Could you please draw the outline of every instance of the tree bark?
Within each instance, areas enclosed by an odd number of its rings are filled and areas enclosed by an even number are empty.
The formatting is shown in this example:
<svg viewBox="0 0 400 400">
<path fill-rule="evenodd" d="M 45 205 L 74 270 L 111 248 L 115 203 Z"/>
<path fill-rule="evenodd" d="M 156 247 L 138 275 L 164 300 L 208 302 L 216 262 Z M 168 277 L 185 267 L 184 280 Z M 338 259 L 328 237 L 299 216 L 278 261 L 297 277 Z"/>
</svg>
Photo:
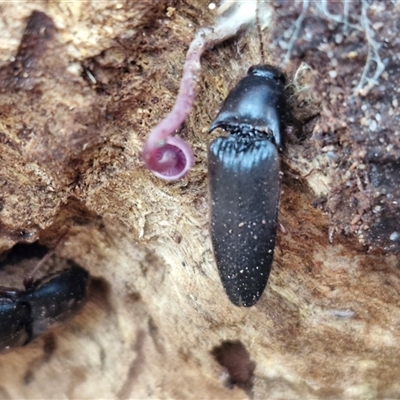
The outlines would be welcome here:
<svg viewBox="0 0 400 400">
<path fill-rule="evenodd" d="M 0 249 L 4 257 L 0 269 L 1 286 L 18 286 L 42 254 L 32 252 L 39 244 L 51 249 L 68 229 L 51 263 L 40 271 L 40 277 L 70 258 L 88 270 L 93 278 L 90 300 L 79 316 L 28 345 L 0 355 L 0 398 L 162 398 L 257 399 L 400 398 L 399 267 L 399 150 L 398 91 L 400 76 L 393 54 L 399 54 L 396 25 L 398 6 L 379 2 L 352 4 L 347 25 L 334 16 L 346 16 L 343 4 L 329 2 L 327 10 L 303 3 L 275 2 L 271 7 L 273 24 L 262 33 L 267 62 L 278 66 L 289 46 L 291 60 L 285 70 L 292 84 L 288 89 L 289 102 L 303 130 L 288 129 L 282 159 L 282 190 L 279 213 L 280 224 L 272 273 L 262 299 L 251 309 L 232 306 L 224 293 L 212 253 L 208 224 L 207 162 L 208 128 L 225 96 L 251 65 L 261 63 L 259 36 L 255 27 L 205 53 L 202 60 L 203 73 L 195 106 L 179 135 L 190 143 L 197 157 L 193 170 L 183 179 L 174 183 L 162 182 L 144 168 L 140 153 L 148 133 L 172 108 L 179 86 L 185 53 L 198 28 L 213 24 L 214 16 L 206 1 L 164 1 L 152 2 L 65 2 L 1 4 L 2 48 L 0 56 Z M 361 72 L 370 61 L 367 77 L 372 78 L 380 56 L 386 69 L 371 86 Z M 11 263 L 9 250 L 18 244 L 19 263 Z M 287 35 L 300 25 L 291 50 Z M 309 67 L 297 70 L 303 60 Z"/>
</svg>

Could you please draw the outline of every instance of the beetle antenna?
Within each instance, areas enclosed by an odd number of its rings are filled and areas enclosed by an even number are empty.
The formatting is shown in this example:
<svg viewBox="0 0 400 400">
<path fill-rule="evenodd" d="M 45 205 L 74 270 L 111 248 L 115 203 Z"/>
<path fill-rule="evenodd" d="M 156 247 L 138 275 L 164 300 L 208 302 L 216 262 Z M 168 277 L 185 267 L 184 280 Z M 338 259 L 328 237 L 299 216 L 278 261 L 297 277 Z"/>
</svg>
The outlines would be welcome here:
<svg viewBox="0 0 400 400">
<path fill-rule="evenodd" d="M 261 63 L 264 64 L 265 64 L 265 57 L 263 41 L 262 35 L 262 31 L 260 21 L 260 8 L 261 0 L 257 0 L 256 15 L 256 20 L 257 30 L 259 38 L 260 49 L 261 59 Z"/>
<path fill-rule="evenodd" d="M 60 236 L 55 245 L 53 249 L 48 252 L 38 263 L 31 272 L 24 280 L 23 282 L 26 289 L 30 287 L 33 284 L 34 280 L 34 276 L 39 269 L 54 255 L 56 249 L 69 231 L 70 230 L 69 226 L 68 229 Z"/>
</svg>

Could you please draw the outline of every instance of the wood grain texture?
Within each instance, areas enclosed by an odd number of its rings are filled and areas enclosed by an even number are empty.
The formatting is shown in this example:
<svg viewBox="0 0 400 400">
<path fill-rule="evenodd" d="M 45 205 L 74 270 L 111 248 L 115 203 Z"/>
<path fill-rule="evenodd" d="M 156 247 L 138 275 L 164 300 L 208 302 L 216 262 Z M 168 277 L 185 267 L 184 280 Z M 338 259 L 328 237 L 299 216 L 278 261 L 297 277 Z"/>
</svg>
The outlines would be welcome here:
<svg viewBox="0 0 400 400">
<path fill-rule="evenodd" d="M 208 227 L 207 150 L 209 125 L 230 88 L 245 74 L 249 66 L 260 62 L 258 36 L 254 29 L 206 53 L 202 60 L 203 74 L 195 107 L 181 133 L 195 149 L 196 165 L 184 180 L 171 184 L 157 179 L 144 169 L 139 152 L 151 128 L 172 108 L 179 85 L 185 53 L 197 27 L 212 24 L 213 17 L 206 1 L 114 2 L 1 3 L 0 100 L 0 248 L 6 264 L 0 270 L 0 285 L 19 285 L 28 268 L 7 264 L 6 253 L 14 244 L 39 242 L 51 248 L 67 227 L 71 230 L 56 251 L 55 264 L 69 257 L 90 271 L 95 280 L 91 299 L 79 317 L 26 347 L 0 355 L 0 397 L 6 399 L 35 398 L 143 398 L 275 399 L 400 398 L 399 374 L 400 336 L 399 261 L 396 253 L 385 253 L 389 237 L 382 218 L 379 240 L 365 233 L 361 244 L 355 227 L 373 226 L 376 197 L 371 197 L 358 165 L 378 142 L 356 136 L 356 122 L 348 122 L 354 113 L 358 120 L 363 103 L 372 110 L 380 104 L 391 104 L 380 112 L 396 126 L 393 97 L 386 103 L 379 85 L 365 98 L 352 101 L 350 79 L 340 78 L 340 68 L 350 68 L 345 62 L 336 64 L 339 79 L 329 79 L 329 58 L 320 42 L 300 41 L 287 72 L 292 76 L 302 58 L 312 66 L 312 72 L 303 76 L 308 88 L 291 99 L 297 115 L 304 124 L 304 136 L 288 140 L 282 163 L 283 173 L 279 217 L 286 233 L 279 230 L 270 280 L 259 304 L 249 309 L 233 307 L 224 293 L 213 258 Z M 283 56 L 277 35 L 299 15 L 295 3 L 274 9 L 277 24 L 263 36 L 270 45 L 267 63 Z M 374 4 L 369 15 L 374 23 L 384 18 L 389 28 L 400 11 L 395 5 L 388 16 Z M 391 78 L 379 80 L 385 88 L 398 87 L 399 73 L 393 66 Z M 382 183 L 389 194 L 393 187 L 390 174 L 371 183 L 378 187 Z M 324 19 L 313 33 L 318 39 L 329 33 L 329 24 Z M 351 69 L 352 77 L 363 70 L 362 50 Z M 392 143 L 387 161 L 396 165 L 396 142 Z M 339 42 L 328 42 L 338 54 L 345 53 Z M 365 49 L 364 37 L 356 37 L 357 45 Z M 328 240 L 333 228 L 333 244 Z"/>
</svg>

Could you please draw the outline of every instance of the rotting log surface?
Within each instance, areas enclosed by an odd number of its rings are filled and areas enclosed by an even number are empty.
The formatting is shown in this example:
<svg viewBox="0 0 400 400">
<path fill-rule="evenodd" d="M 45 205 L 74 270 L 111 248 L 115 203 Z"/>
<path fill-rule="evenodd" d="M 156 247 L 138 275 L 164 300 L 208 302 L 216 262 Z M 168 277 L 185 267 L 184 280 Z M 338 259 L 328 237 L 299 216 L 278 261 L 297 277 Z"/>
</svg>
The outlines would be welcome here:
<svg viewBox="0 0 400 400">
<path fill-rule="evenodd" d="M 209 140 L 208 127 L 226 93 L 260 56 L 256 31 L 250 31 L 206 53 L 202 60 L 203 74 L 195 107 L 180 135 L 188 139 L 196 153 L 196 166 L 183 181 L 171 184 L 160 181 L 144 169 L 139 153 L 151 128 L 171 109 L 178 89 L 185 53 L 197 27 L 213 23 L 207 2 L 113 2 L 5 3 L 1 4 L 0 101 L 0 209 L 0 247 L 4 257 L 0 270 L 1 285 L 17 286 L 30 267 L 12 263 L 6 252 L 18 243 L 20 255 L 32 259 L 36 241 L 51 248 L 69 226 L 65 241 L 56 249 L 58 260 L 71 258 L 89 270 L 95 278 L 91 301 L 76 319 L 25 347 L 0 355 L 0 398 L 183 398 L 238 399 L 247 396 L 258 399 L 400 398 L 400 334 L 398 241 L 394 240 L 398 222 L 399 123 L 396 119 L 400 76 L 395 59 L 399 6 L 373 1 L 368 16 L 383 44 L 383 58 L 388 60 L 386 72 L 366 96 L 350 97 L 364 66 L 367 46 L 361 34 L 345 36 L 342 25 L 326 21 L 310 7 L 297 40 L 287 72 L 294 73 L 302 59 L 313 69 L 303 77 L 309 88 L 293 97 L 294 114 L 304 123 L 303 134 L 289 136 L 283 158 L 283 187 L 279 216 L 285 232 L 279 232 L 274 265 L 268 286 L 260 302 L 250 310 L 233 307 L 224 294 L 212 256 L 208 230 L 206 151 Z M 263 35 L 269 63 L 283 59 L 282 33 L 294 23 L 301 9 L 287 3 L 274 3 L 274 27 Z M 338 2 L 330 5 L 332 14 L 340 14 Z M 351 16 L 361 13 L 356 5 Z"/>
</svg>

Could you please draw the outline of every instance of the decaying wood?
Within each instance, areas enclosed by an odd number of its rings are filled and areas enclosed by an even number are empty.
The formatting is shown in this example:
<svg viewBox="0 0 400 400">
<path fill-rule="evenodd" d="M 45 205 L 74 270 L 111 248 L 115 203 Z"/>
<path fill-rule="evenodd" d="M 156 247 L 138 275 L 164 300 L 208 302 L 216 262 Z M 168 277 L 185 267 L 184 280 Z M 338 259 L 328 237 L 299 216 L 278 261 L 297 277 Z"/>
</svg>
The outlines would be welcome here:
<svg viewBox="0 0 400 400">
<path fill-rule="evenodd" d="M 260 62 L 257 30 L 250 30 L 207 52 L 202 59 L 203 73 L 195 106 L 181 133 L 194 149 L 197 164 L 184 180 L 166 184 L 144 169 L 140 154 L 147 134 L 173 106 L 187 49 L 198 28 L 212 24 L 214 16 L 206 1 L 164 1 L 154 2 L 94 2 L 3 3 L 1 7 L 0 98 L 0 247 L 3 257 L 0 272 L 1 285 L 18 285 L 31 266 L 10 263 L 7 253 L 17 243 L 21 258 L 35 259 L 30 252 L 39 243 L 52 248 L 68 226 L 68 234 L 56 251 L 58 260 L 72 258 L 94 276 L 91 299 L 79 317 L 29 345 L 0 355 L 0 398 L 164 398 L 255 399 L 399 398 L 400 314 L 399 245 L 399 124 L 396 120 L 400 76 L 392 54 L 398 53 L 396 23 L 398 6 L 374 1 L 368 9 L 369 22 L 381 39 L 387 68 L 377 84 L 363 94 L 353 95 L 367 57 L 367 44 L 361 30 L 346 38 L 345 27 L 331 17 L 342 13 L 339 2 L 329 4 L 329 13 L 309 7 L 286 70 L 293 76 L 302 59 L 310 65 L 291 89 L 294 112 L 304 126 L 302 134 L 290 131 L 283 158 L 283 188 L 279 216 L 284 229 L 279 233 L 273 270 L 263 298 L 251 309 L 233 307 L 223 291 L 213 259 L 209 237 L 206 156 L 208 127 L 225 95 L 250 66 Z M 289 33 L 302 10 L 295 4 L 275 2 L 273 27 L 263 32 L 268 62 L 277 64 L 284 56 Z M 354 4 L 350 22 L 362 26 L 360 5 Z"/>
</svg>

